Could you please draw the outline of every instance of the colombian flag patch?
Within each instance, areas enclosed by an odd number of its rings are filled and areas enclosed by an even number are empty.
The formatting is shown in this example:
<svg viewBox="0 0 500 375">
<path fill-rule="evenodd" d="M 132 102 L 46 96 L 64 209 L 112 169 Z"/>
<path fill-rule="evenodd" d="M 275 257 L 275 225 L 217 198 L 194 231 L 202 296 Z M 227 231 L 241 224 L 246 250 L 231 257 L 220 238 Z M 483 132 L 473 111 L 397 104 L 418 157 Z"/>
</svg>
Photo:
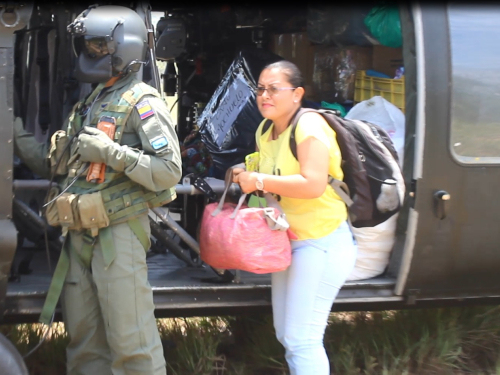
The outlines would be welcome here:
<svg viewBox="0 0 500 375">
<path fill-rule="evenodd" d="M 141 120 L 143 120 L 155 114 L 152 108 L 147 100 L 143 100 L 145 101 L 142 101 L 135 106 L 137 109 L 140 116 Z"/>
</svg>

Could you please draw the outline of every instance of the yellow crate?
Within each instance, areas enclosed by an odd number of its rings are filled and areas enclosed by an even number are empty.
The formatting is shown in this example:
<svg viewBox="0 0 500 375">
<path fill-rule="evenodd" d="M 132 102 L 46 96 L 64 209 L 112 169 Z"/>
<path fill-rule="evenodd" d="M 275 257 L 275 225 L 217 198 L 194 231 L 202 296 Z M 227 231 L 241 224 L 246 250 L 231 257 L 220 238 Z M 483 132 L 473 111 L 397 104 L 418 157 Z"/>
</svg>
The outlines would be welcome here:
<svg viewBox="0 0 500 375">
<path fill-rule="evenodd" d="M 356 72 L 355 85 L 354 102 L 357 103 L 371 98 L 374 96 L 380 96 L 387 100 L 405 112 L 405 85 L 404 76 L 399 79 L 392 79 L 367 76 L 365 70 L 359 70 Z"/>
</svg>

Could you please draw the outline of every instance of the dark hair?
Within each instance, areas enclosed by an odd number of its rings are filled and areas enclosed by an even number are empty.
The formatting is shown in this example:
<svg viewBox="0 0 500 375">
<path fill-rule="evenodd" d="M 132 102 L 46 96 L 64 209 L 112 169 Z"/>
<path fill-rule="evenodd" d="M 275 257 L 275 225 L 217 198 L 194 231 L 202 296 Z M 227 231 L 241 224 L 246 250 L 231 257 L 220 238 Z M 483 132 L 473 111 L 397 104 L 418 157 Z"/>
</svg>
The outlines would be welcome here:
<svg viewBox="0 0 500 375">
<path fill-rule="evenodd" d="M 285 60 L 282 60 L 266 65 L 263 70 L 270 69 L 277 69 L 287 76 L 289 83 L 294 87 L 303 87 L 304 85 L 302 74 L 298 68 L 295 64 L 289 61 Z"/>
</svg>

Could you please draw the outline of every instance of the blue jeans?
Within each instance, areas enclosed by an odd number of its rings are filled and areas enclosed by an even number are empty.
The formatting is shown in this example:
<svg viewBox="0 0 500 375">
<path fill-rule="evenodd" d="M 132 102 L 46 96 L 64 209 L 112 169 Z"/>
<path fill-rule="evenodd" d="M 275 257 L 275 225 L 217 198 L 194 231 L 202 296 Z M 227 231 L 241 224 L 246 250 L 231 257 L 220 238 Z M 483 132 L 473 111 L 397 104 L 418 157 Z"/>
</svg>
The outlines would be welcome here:
<svg viewBox="0 0 500 375">
<path fill-rule="evenodd" d="M 319 239 L 309 240 L 292 241 L 292 261 L 290 266 L 287 270 L 272 274 L 272 301 L 274 325 L 278 339 L 286 349 L 286 358 L 291 375 L 330 375 L 329 362 L 323 343 L 324 334 L 331 308 L 339 290 L 354 267 L 356 258 L 357 249 L 347 222 L 343 222 L 333 233 Z"/>
</svg>

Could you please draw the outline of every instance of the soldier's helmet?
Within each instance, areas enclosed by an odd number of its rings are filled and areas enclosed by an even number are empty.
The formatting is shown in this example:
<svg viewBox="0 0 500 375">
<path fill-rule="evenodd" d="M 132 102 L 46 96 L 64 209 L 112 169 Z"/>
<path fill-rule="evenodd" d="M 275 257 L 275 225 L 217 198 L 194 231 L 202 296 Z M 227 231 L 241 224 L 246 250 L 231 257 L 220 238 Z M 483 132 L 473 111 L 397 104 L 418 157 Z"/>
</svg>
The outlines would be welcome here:
<svg viewBox="0 0 500 375">
<path fill-rule="evenodd" d="M 147 50 L 147 31 L 144 21 L 134 10 L 123 6 L 105 5 L 103 6 L 91 6 L 80 14 L 67 28 L 68 32 L 72 34 L 74 52 L 77 56 L 76 78 L 80 81 L 92 83 L 103 82 L 118 74 L 133 71 L 137 71 L 144 62 Z"/>
</svg>

